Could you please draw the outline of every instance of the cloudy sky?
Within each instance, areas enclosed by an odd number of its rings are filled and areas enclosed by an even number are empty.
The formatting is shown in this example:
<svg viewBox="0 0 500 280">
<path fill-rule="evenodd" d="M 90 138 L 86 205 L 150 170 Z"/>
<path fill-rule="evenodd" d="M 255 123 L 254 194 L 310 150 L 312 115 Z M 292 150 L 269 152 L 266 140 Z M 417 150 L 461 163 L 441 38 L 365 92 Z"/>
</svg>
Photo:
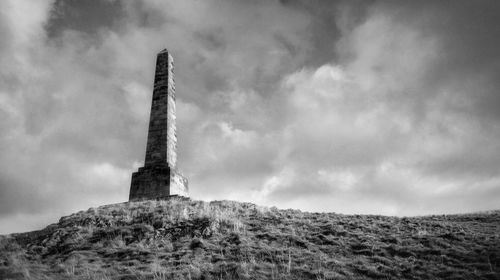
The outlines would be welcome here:
<svg viewBox="0 0 500 280">
<path fill-rule="evenodd" d="M 500 208 L 500 1 L 274 1 L 212 0 L 76 1 L 8 0 L 0 3 L 0 234 L 40 228 L 66 214 L 100 205 L 127 201 L 131 173 L 143 164 L 156 53 L 166 47 L 174 55 L 178 117 L 178 165 L 188 179 L 193 199 L 212 200 L 229 199 L 303 210 L 394 215 L 420 215 L 436 213 L 457 213 Z"/>
</svg>

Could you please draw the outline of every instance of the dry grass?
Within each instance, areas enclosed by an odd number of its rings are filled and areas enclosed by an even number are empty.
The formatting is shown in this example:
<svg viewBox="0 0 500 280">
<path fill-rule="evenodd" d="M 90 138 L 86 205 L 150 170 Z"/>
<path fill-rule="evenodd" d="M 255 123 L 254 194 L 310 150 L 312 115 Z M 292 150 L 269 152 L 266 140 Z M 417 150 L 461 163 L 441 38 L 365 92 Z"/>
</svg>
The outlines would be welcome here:
<svg viewBox="0 0 500 280">
<path fill-rule="evenodd" d="M 500 213 L 496 212 L 462 215 L 401 218 L 380 216 L 342 215 L 330 213 L 312 213 L 261 207 L 252 204 L 227 201 L 207 202 L 174 199 L 166 201 L 148 201 L 102 206 L 61 218 L 59 222 L 40 231 L 0 237 L 0 279 L 297 279 L 500 279 Z"/>
</svg>

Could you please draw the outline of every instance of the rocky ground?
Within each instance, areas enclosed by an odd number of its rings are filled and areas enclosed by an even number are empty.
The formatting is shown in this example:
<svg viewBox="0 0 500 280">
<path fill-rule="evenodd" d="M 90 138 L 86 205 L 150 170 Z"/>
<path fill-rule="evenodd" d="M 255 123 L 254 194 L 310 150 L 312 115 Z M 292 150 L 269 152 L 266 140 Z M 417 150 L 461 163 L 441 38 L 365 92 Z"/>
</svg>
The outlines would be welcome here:
<svg viewBox="0 0 500 280">
<path fill-rule="evenodd" d="M 117 204 L 93 208 L 68 216 L 40 231 L 4 236 L 0 236 L 0 279 L 500 279 L 500 211 L 462 215 L 447 215 L 404 218 L 362 215 L 343 215 L 331 213 L 315 213 L 260 207 L 253 204 L 224 201 L 206 202 L 174 199 L 167 201 L 149 201 Z"/>
</svg>

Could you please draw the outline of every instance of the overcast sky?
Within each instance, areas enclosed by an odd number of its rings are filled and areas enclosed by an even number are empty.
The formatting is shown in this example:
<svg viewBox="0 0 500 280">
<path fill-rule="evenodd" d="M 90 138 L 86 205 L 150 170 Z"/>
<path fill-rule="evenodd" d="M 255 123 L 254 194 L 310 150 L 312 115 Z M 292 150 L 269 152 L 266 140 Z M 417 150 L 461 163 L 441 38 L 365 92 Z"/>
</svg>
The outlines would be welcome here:
<svg viewBox="0 0 500 280">
<path fill-rule="evenodd" d="M 393 215 L 417 215 L 500 209 L 500 1 L 254 1 L 224 0 L 142 1 L 80 0 L 56 1 L 8 0 L 0 3 L 0 234 L 36 229 L 57 221 L 60 216 L 99 205 L 127 201 L 131 173 L 143 165 L 156 54 L 166 46 L 174 57 L 178 117 L 178 166 L 188 178 L 192 198 L 206 200 L 228 199 L 302 210 Z"/>
</svg>

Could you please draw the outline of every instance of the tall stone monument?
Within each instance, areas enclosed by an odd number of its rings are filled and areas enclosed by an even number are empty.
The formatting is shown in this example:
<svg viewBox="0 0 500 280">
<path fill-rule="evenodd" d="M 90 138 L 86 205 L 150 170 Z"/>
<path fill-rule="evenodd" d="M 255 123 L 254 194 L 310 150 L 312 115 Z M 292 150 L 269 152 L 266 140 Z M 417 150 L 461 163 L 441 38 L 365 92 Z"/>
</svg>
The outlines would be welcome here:
<svg viewBox="0 0 500 280">
<path fill-rule="evenodd" d="M 133 173 L 129 197 L 129 201 L 147 199 L 151 199 L 166 198 L 172 196 L 188 196 L 188 186 L 187 179 L 176 169 L 177 153 L 177 148 L 175 104 L 175 87 L 173 73 L 173 59 L 166 49 L 165 49 L 157 55 L 155 76 L 151 110 L 144 167 L 139 168 L 137 172 Z"/>
</svg>

